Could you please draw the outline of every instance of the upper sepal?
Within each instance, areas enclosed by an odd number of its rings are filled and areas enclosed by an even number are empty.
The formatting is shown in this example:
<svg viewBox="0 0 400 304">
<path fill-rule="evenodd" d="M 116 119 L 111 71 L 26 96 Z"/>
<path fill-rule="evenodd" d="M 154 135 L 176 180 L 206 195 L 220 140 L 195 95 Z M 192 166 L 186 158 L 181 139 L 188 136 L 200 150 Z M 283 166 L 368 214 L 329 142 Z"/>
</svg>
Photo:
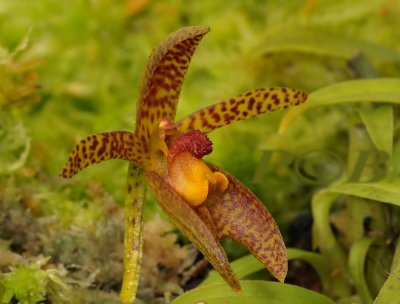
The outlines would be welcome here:
<svg viewBox="0 0 400 304">
<path fill-rule="evenodd" d="M 230 238 L 245 246 L 260 262 L 264 264 L 274 277 L 283 282 L 286 276 L 288 268 L 287 254 L 285 245 L 278 227 L 271 215 L 265 207 L 249 189 L 232 175 L 213 165 L 209 164 L 209 167 L 214 171 L 220 172 L 227 176 L 229 183 L 228 189 L 223 193 L 216 193 L 211 195 L 207 200 L 205 205 L 209 211 L 220 239 Z"/>
<path fill-rule="evenodd" d="M 202 26 L 191 26 L 182 28 L 172 33 L 152 51 L 142 80 L 137 107 L 136 122 L 136 129 L 135 133 L 142 142 L 143 146 L 147 146 L 152 132 L 158 125 L 162 118 L 166 118 L 174 119 L 181 89 L 182 84 L 192 56 L 198 44 L 205 34 L 209 33 L 209 28 Z"/>
</svg>

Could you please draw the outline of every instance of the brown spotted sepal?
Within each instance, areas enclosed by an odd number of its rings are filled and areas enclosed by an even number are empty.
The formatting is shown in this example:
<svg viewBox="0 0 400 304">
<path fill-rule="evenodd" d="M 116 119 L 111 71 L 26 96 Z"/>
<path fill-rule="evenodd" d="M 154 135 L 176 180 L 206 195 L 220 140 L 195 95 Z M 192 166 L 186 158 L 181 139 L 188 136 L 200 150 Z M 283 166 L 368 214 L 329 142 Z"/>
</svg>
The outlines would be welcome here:
<svg viewBox="0 0 400 304">
<path fill-rule="evenodd" d="M 263 88 L 248 92 L 231 99 L 217 103 L 190 114 L 177 123 L 180 130 L 183 131 L 191 129 L 196 129 L 208 133 L 215 129 L 236 121 L 247 119 L 264 113 L 271 112 L 299 105 L 305 102 L 307 98 L 307 94 L 298 90 L 287 88 L 275 87 L 277 88 Z"/>
<path fill-rule="evenodd" d="M 163 210 L 169 216 L 171 220 L 184 235 L 202 252 L 205 257 L 227 282 L 232 288 L 238 291 L 240 290 L 240 284 L 235 274 L 231 268 L 224 250 L 220 244 L 215 233 L 215 230 L 197 214 L 187 201 L 186 201 L 161 177 L 156 173 L 147 171 L 146 174 L 149 186 Z"/>
<path fill-rule="evenodd" d="M 209 28 L 202 26 L 183 27 L 177 31 L 172 33 L 160 44 L 151 53 L 142 81 L 137 105 L 136 128 L 136 134 L 144 146 L 147 145 L 153 131 L 164 117 L 174 119 L 181 89 L 182 84 L 192 56 L 201 39 L 209 32 Z"/>
<path fill-rule="evenodd" d="M 273 276 L 281 282 L 283 282 L 286 276 L 288 268 L 287 254 L 285 245 L 278 227 L 271 215 L 265 207 L 249 189 L 233 176 L 217 167 L 209 164 L 209 167 L 214 171 L 222 172 L 229 179 L 229 185 L 227 190 L 222 193 L 215 193 L 209 196 L 205 204 L 205 206 L 209 211 L 219 239 L 233 239 L 247 248 L 270 272 Z"/>
<path fill-rule="evenodd" d="M 66 178 L 70 178 L 85 168 L 92 164 L 99 163 L 111 159 L 121 159 L 129 161 L 142 168 L 146 168 L 148 165 L 149 159 L 144 152 L 144 150 L 134 134 L 126 131 L 116 131 L 112 132 L 101 133 L 89 136 L 78 143 L 69 156 L 68 161 L 63 168 L 60 176 Z"/>
</svg>

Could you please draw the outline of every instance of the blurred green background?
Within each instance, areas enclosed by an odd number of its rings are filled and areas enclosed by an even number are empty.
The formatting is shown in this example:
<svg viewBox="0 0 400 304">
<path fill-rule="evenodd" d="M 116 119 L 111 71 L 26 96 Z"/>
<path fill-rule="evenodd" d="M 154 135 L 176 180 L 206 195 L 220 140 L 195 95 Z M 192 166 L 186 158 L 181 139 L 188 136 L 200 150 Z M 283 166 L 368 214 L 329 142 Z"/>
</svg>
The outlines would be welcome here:
<svg viewBox="0 0 400 304">
<path fill-rule="evenodd" d="M 294 1 L 282 3 L 277 1 L 232 1 L 226 2 L 204 1 L 194 3 L 185 1 L 106 1 L 71 1 L 65 2 L 45 0 L 41 1 L 1 1 L 0 6 L 1 46 L 11 54 L 26 36 L 30 40 L 24 50 L 13 56 L 12 62 L 38 64 L 34 68 L 38 75 L 40 101 L 29 104 L 29 97 L 19 102 L 20 107 L 6 102 L 8 107 L 14 107 L 14 115 L 23 122 L 32 145 L 28 164 L 35 167 L 37 173 L 55 177 L 78 139 L 95 132 L 115 130 L 134 130 L 135 107 L 140 77 L 151 49 L 169 33 L 183 26 L 192 25 L 209 25 L 212 31 L 204 40 L 193 58 L 183 87 L 177 118 L 181 117 L 195 109 L 258 87 L 273 86 L 288 86 L 310 92 L 332 83 L 357 77 L 347 63 L 352 50 L 339 50 L 332 56 L 335 45 L 327 46 L 318 54 L 301 46 L 301 32 L 311 30 L 319 39 L 325 35 L 346 43 L 365 44 L 365 48 L 378 48 L 370 58 L 381 77 L 398 75 L 398 61 L 394 66 L 389 49 L 399 49 L 399 4 L 395 1 Z M 230 171 L 249 185 L 261 154 L 259 148 L 269 144 L 282 113 L 275 113 L 246 122 L 242 122 L 212 133 L 215 149 L 210 159 Z M 122 203 L 126 164 L 120 161 L 103 163 L 71 180 L 73 198 L 80 198 L 87 180 L 99 180 L 116 199 Z M 260 197 L 279 203 L 277 184 L 267 185 L 261 189 L 251 185 Z M 340 118 L 331 113 L 314 132 L 334 133 L 327 122 L 340 123 Z M 319 43 L 316 39 L 311 47 L 318 48 Z M 288 195 L 286 183 L 282 187 Z M 318 136 L 311 133 L 307 137 Z M 297 142 L 306 138 L 296 138 Z"/>
<path fill-rule="evenodd" d="M 182 89 L 177 119 L 202 107 L 259 87 L 286 86 L 311 92 L 340 81 L 369 77 L 398 77 L 400 73 L 400 2 L 393 0 L 350 1 L 346 0 L 239 1 L 129 0 L 73 0 L 67 1 L 45 0 L 36 1 L 4 0 L 0 3 L 0 186 L 3 202 L 9 202 L 8 208 L 26 194 L 32 199 L 23 201 L 22 206 L 38 216 L 56 215 L 66 227 L 85 227 L 101 218 L 99 209 L 106 196 L 121 206 L 124 200 L 127 163 L 118 160 L 97 165 L 67 181 L 59 179 L 58 174 L 77 141 L 89 134 L 114 130 L 134 130 L 135 109 L 141 75 L 151 50 L 171 32 L 181 27 L 191 25 L 208 25 L 212 30 L 201 43 L 194 55 Z M 235 124 L 213 132 L 210 136 L 214 144 L 214 152 L 207 159 L 235 175 L 251 188 L 273 214 L 287 239 L 289 225 L 303 211 L 308 212 L 311 195 L 324 185 L 306 184 L 289 167 L 269 172 L 254 184 L 253 179 L 261 160 L 263 149 L 285 149 L 297 156 L 308 150 L 328 149 L 346 160 L 347 142 L 346 128 L 357 106 L 347 105 L 314 110 L 294 122 L 283 135 L 276 132 L 283 113 L 273 113 Z M 152 219 L 161 212 L 150 194 L 146 210 L 146 220 Z M 232 258 L 242 255 L 242 250 L 227 242 L 228 252 Z M 104 189 L 100 202 L 96 203 L 93 187 Z M 361 68 L 358 59 L 360 53 L 363 57 Z"/>
</svg>

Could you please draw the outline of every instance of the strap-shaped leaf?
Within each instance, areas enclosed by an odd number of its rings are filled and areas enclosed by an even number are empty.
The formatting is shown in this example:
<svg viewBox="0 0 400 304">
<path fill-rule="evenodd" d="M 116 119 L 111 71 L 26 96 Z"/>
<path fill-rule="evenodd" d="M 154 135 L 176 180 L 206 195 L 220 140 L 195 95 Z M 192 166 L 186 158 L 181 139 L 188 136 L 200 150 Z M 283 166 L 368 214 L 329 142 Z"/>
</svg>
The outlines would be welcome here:
<svg viewBox="0 0 400 304">
<path fill-rule="evenodd" d="M 234 293 L 224 284 L 220 283 L 200 286 L 181 295 L 173 300 L 172 304 L 200 304 L 204 303 L 213 304 L 306 304 L 335 304 L 335 302 L 323 294 L 298 286 L 287 284 L 281 284 L 276 282 L 252 280 L 243 280 L 241 283 L 243 287 L 243 292 L 239 295 Z M 380 303 L 385 303 L 398 304 L 398 303 L 392 301 Z"/>
<path fill-rule="evenodd" d="M 240 285 L 238 280 L 231 268 L 224 250 L 218 241 L 210 228 L 209 228 L 189 205 L 188 203 L 181 198 L 167 182 L 155 173 L 151 172 L 146 172 L 147 179 L 152 191 L 160 205 L 173 222 L 182 232 L 203 254 L 206 258 L 227 282 L 230 286 L 236 290 L 240 290 Z"/>
<path fill-rule="evenodd" d="M 210 196 L 206 202 L 206 206 L 209 210 L 215 226 L 218 232 L 218 237 L 222 239 L 227 238 L 233 239 L 247 248 L 271 273 L 276 278 L 282 283 L 286 276 L 288 267 L 287 260 L 287 255 L 285 245 L 278 227 L 271 215 L 265 207 L 249 189 L 233 176 L 219 168 L 209 164 L 213 171 L 219 171 L 226 175 L 229 181 L 228 189 L 222 194 L 215 194 Z"/>
<path fill-rule="evenodd" d="M 182 132 L 189 129 L 195 129 L 207 133 L 215 129 L 236 121 L 243 120 L 261 114 L 287 108 L 301 104 L 307 100 L 307 93 L 293 89 L 276 87 L 278 88 L 263 88 L 248 92 L 231 99 L 217 103 L 208 107 L 202 109 L 189 115 L 178 122 L 178 126 Z"/>
<path fill-rule="evenodd" d="M 186 27 L 172 33 L 157 47 L 151 53 L 141 85 L 136 120 L 136 134 L 146 148 L 152 131 L 159 123 L 162 118 L 166 117 L 174 119 L 177 105 L 182 84 L 192 56 L 198 44 L 204 35 L 209 31 L 209 27 L 196 26 L 191 27 Z"/>
<path fill-rule="evenodd" d="M 92 135 L 80 141 L 73 150 L 70 155 L 68 161 L 65 165 L 60 175 L 65 178 L 70 178 L 85 168 L 92 164 L 102 162 L 111 159 L 121 159 L 129 161 L 141 167 L 145 167 L 149 160 L 142 148 L 135 135 L 132 133 L 124 131 L 116 131 L 112 132 L 108 132 Z"/>
</svg>

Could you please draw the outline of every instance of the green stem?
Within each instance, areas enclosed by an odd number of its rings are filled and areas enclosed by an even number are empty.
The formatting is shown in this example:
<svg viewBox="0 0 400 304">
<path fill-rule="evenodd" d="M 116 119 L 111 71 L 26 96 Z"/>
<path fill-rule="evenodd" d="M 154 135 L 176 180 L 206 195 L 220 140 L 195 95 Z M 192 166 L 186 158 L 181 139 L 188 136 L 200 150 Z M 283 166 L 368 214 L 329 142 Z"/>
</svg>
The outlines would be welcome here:
<svg viewBox="0 0 400 304">
<path fill-rule="evenodd" d="M 329 261 L 329 265 L 331 272 L 331 290 L 326 290 L 328 296 L 339 298 L 350 296 L 352 291 L 350 284 L 350 275 L 347 268 L 347 259 L 344 251 L 338 242 L 331 228 L 329 217 L 331 207 L 336 200 L 338 196 L 336 193 L 331 193 L 327 190 L 321 190 L 313 197 L 312 204 L 312 211 L 314 220 L 313 231 L 313 238 L 314 242 L 319 248 L 323 256 Z"/>
<path fill-rule="evenodd" d="M 127 185 L 127 193 L 124 210 L 125 214 L 125 221 L 124 225 L 125 229 L 124 234 L 124 270 L 122 286 L 120 296 L 120 302 L 124 304 L 130 304 L 134 302 L 138 286 L 143 249 L 143 207 L 146 191 L 146 181 L 143 170 L 138 168 L 131 163 L 128 170 Z"/>
<path fill-rule="evenodd" d="M 363 241 L 368 240 L 366 237 L 371 237 L 377 240 L 384 240 L 386 229 L 386 219 L 385 212 L 387 207 L 380 202 L 365 198 L 354 196 L 347 196 L 347 209 L 349 229 L 347 230 L 346 237 L 349 242 L 353 246 L 351 252 L 357 252 L 358 248 L 362 248 Z M 375 130 L 372 130 L 376 117 L 382 118 L 382 115 L 376 116 L 373 114 L 379 113 L 379 109 L 374 109 L 370 112 L 362 111 L 363 120 L 368 129 L 362 125 L 351 125 L 349 132 L 349 147 L 348 166 L 350 175 L 360 163 L 362 151 L 370 151 L 370 154 L 377 154 L 376 150 L 386 148 L 382 145 L 375 145 L 372 141 Z M 366 263 L 360 264 L 357 272 L 353 270 L 358 268 L 351 267 L 351 275 L 358 293 L 363 303 L 372 303 L 373 296 L 379 290 L 383 283 L 383 278 L 377 274 L 376 262 L 382 257 L 374 251 Z M 365 161 L 362 167 L 362 171 L 358 174 L 361 182 L 371 180 L 374 176 L 377 162 L 376 158 L 366 154 Z M 380 250 L 384 250 L 385 246 L 380 246 Z"/>
<path fill-rule="evenodd" d="M 364 236 L 370 232 L 375 234 L 374 237 L 379 237 L 383 238 L 386 227 L 385 214 L 385 206 L 378 202 L 362 198 L 351 196 L 347 197 L 347 207 L 349 219 L 349 224 L 348 237 L 351 244 L 353 244 Z M 360 151 L 373 151 L 374 147 L 367 132 L 363 126 L 354 125 L 350 127 L 349 134 L 349 155 L 348 159 L 349 167 L 349 174 L 351 174 L 359 161 L 360 157 Z M 364 165 L 360 177 L 361 181 L 370 178 L 373 173 L 367 170 L 373 161 L 370 156 Z"/>
<path fill-rule="evenodd" d="M 373 299 L 366 280 L 365 273 L 365 267 L 368 251 L 373 243 L 376 241 L 372 238 L 361 238 L 354 243 L 350 250 L 348 264 L 350 273 L 351 273 L 355 287 L 360 298 L 362 303 L 368 304 L 372 303 Z"/>
</svg>

